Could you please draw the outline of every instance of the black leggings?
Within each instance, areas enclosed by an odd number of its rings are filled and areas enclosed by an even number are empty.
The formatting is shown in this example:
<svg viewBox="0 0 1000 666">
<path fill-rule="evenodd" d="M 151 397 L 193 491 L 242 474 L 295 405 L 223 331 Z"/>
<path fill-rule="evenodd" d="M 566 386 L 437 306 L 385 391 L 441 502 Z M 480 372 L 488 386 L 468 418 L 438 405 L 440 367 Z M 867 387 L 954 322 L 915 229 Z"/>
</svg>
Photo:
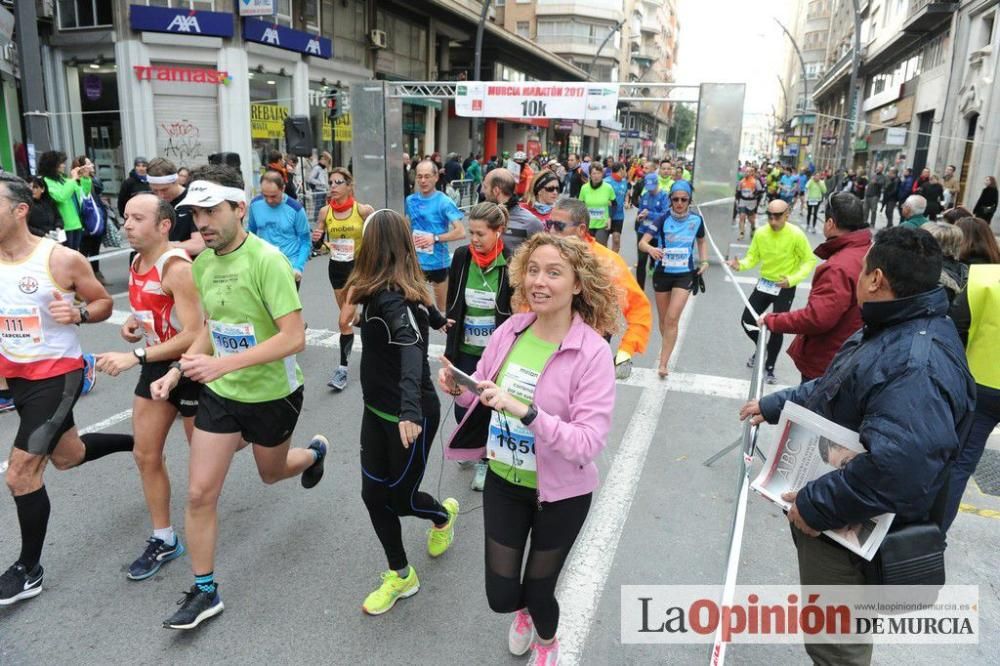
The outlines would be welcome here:
<svg viewBox="0 0 1000 666">
<path fill-rule="evenodd" d="M 400 516 L 414 516 L 432 521 L 439 526 L 445 525 L 449 518 L 448 513 L 434 497 L 418 490 L 423 476 L 429 452 L 438 428 L 440 415 L 436 412 L 424 415 L 421 434 L 408 449 L 402 446 L 398 424 L 386 421 L 365 408 L 362 421 L 361 440 L 362 498 L 368 510 L 373 527 L 384 549 L 390 568 L 398 571 L 407 567 L 408 562 L 402 541 Z"/>
<path fill-rule="evenodd" d="M 814 228 L 816 227 L 819 205 L 818 201 L 816 204 L 807 203 L 807 228 Z"/>
<path fill-rule="evenodd" d="M 786 312 L 790 310 L 795 294 L 795 287 L 783 288 L 778 295 L 767 294 L 755 288 L 748 300 L 756 312 L 762 316 L 767 307 L 773 305 L 773 312 Z M 773 371 L 783 340 L 783 334 L 771 332 L 767 345 L 767 356 L 765 364 L 765 369 Z M 750 313 L 749 309 L 745 308 L 743 312 L 741 323 L 746 334 L 756 345 L 758 338 L 757 324 Z"/>
<path fill-rule="evenodd" d="M 487 475 L 483 500 L 484 512 L 486 592 L 490 609 L 498 613 L 509 613 L 527 607 L 539 637 L 547 641 L 555 636 L 559 617 L 559 606 L 555 596 L 556 585 L 564 563 L 586 519 L 592 499 L 592 493 L 539 505 L 536 490 L 512 484 L 491 471 Z M 524 552 L 530 531 L 531 544 L 525 565 Z"/>
</svg>

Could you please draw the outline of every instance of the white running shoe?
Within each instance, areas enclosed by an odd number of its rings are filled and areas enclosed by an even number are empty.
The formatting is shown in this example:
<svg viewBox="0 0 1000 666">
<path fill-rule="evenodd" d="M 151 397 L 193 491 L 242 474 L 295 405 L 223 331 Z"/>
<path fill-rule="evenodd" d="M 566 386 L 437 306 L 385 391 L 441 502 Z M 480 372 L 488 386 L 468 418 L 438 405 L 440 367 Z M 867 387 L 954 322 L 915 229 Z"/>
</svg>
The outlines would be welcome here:
<svg viewBox="0 0 1000 666">
<path fill-rule="evenodd" d="M 511 653 L 516 656 L 524 656 L 532 646 L 532 643 L 537 637 L 535 633 L 532 619 L 526 608 L 517 611 L 515 614 L 508 632 L 508 646 Z"/>
</svg>

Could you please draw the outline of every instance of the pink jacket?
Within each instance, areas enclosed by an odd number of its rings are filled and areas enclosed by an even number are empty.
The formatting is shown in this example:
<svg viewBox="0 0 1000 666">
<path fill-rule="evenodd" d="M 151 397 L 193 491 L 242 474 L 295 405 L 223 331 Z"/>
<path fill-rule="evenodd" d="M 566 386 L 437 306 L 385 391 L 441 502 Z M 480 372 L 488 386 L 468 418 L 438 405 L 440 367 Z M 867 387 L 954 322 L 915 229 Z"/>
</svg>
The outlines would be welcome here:
<svg viewBox="0 0 1000 666">
<path fill-rule="evenodd" d="M 598 470 L 593 461 L 606 446 L 615 399 L 615 374 L 610 345 L 576 314 L 571 327 L 559 348 L 549 360 L 538 380 L 534 402 L 538 415 L 529 427 L 534 435 L 539 487 L 539 501 L 551 502 L 591 493 L 598 487 Z M 448 441 L 446 454 L 449 459 L 477 460 L 484 455 L 491 410 L 481 404 L 472 392 L 466 391 L 456 399 L 460 406 L 471 407 Z M 513 315 L 494 332 L 473 375 L 478 380 L 496 378 L 517 337 L 535 321 L 533 312 Z"/>
</svg>

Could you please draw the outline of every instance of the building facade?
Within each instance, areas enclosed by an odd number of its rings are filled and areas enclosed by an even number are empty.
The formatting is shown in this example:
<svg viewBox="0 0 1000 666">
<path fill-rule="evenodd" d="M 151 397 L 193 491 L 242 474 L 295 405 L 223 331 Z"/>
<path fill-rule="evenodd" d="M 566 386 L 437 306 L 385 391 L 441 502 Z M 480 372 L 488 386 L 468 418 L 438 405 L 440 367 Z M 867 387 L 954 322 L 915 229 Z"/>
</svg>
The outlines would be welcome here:
<svg viewBox="0 0 1000 666">
<path fill-rule="evenodd" d="M 809 2 L 795 3 L 790 23 L 785 25 L 792 37 L 782 34 L 788 43 L 783 81 L 784 94 L 782 114 L 784 121 L 780 144 L 782 161 L 804 167 L 814 162 L 816 146 L 815 128 L 817 123 L 816 109 L 812 94 L 825 70 L 827 45 L 833 0 L 810 0 Z"/>
</svg>

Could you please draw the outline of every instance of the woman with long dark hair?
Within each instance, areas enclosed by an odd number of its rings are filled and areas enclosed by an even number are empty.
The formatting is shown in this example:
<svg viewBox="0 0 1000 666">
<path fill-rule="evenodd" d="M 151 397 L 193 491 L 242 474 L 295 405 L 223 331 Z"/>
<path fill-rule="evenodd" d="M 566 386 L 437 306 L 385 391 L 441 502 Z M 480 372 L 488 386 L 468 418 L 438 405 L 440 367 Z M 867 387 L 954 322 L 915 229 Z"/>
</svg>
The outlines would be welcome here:
<svg viewBox="0 0 1000 666">
<path fill-rule="evenodd" d="M 963 231 L 964 238 L 959 258 L 961 262 L 968 265 L 981 264 L 993 264 L 1000 263 L 1000 248 L 987 222 L 981 219 L 972 217 L 967 217 L 960 220 L 955 224 Z"/>
<path fill-rule="evenodd" d="M 515 614 L 508 633 L 508 650 L 519 656 L 533 648 L 536 664 L 557 664 L 559 605 L 554 594 L 562 567 L 585 521 L 599 480 L 594 460 L 606 446 L 615 400 L 615 375 L 611 350 L 603 336 L 616 333 L 620 311 L 610 271 L 584 241 L 543 233 L 530 237 L 515 254 L 510 271 L 515 307 L 519 311 L 498 328 L 490 340 L 473 376 L 478 383 L 478 395 L 458 385 L 449 362 L 438 372 L 439 385 L 469 411 L 448 443 L 447 456 L 459 459 L 490 459 L 483 500 L 487 599 L 492 611 Z"/>
<path fill-rule="evenodd" d="M 361 431 L 362 496 L 390 567 L 382 575 L 382 584 L 365 599 L 362 610 L 371 615 L 386 613 L 399 599 L 411 596 L 419 590 L 418 576 L 409 562 L 402 542 L 400 516 L 416 516 L 434 523 L 428 532 L 427 551 L 432 558 L 442 555 L 452 543 L 459 504 L 453 497 L 440 502 L 419 488 L 440 417 L 440 405 L 430 373 L 427 352 L 429 327 L 444 328 L 447 322 L 431 303 L 416 256 L 410 227 L 399 213 L 384 209 L 371 214 L 365 221 L 364 240 L 356 256 L 355 265 L 346 285 L 350 304 L 361 305 L 360 326 L 362 344 L 361 381 L 364 404 Z"/>
<path fill-rule="evenodd" d="M 38 175 L 45 179 L 49 197 L 54 201 L 63 223 L 63 228 L 67 237 L 64 245 L 79 252 L 83 238 L 83 231 L 80 210 L 82 199 L 91 192 L 92 184 L 91 178 L 83 172 L 80 167 L 72 167 L 69 178 L 65 176 L 67 155 L 60 151 L 46 151 L 39 157 L 37 167 Z"/>
<path fill-rule="evenodd" d="M 82 180 L 88 177 L 91 181 L 91 194 L 97 206 L 103 206 L 100 198 L 103 192 L 104 186 L 96 174 L 96 168 L 92 161 L 85 155 L 80 155 L 73 160 L 72 166 L 78 169 Z M 103 229 L 99 235 L 90 235 L 84 228 L 80 248 L 81 253 L 88 258 L 99 254 L 103 237 Z M 91 262 L 96 277 L 104 286 L 108 286 L 109 283 L 102 274 L 99 260 Z"/>
<path fill-rule="evenodd" d="M 990 225 L 992 218 L 996 211 L 998 203 L 998 190 L 996 178 L 992 176 L 987 176 L 985 180 L 985 185 L 974 207 L 973 212 L 974 216 L 983 219 Z"/>
</svg>

